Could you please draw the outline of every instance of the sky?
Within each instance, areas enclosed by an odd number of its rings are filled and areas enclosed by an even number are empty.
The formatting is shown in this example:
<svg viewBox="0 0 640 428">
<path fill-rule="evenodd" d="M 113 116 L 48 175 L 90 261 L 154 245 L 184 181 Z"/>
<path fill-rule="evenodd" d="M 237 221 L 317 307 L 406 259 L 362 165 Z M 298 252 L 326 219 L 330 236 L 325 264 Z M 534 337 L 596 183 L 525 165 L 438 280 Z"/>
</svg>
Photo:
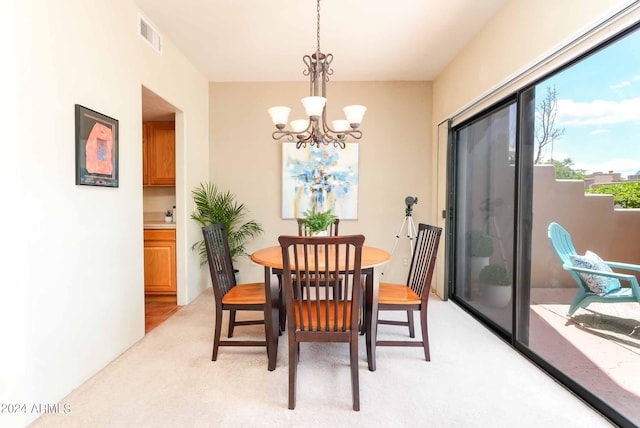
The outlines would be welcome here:
<svg viewBox="0 0 640 428">
<path fill-rule="evenodd" d="M 544 98 L 547 86 L 556 87 L 558 103 L 557 118 L 555 124 L 557 128 L 565 128 L 565 133 L 553 145 L 553 158 L 557 160 L 570 158 L 574 161 L 573 169 L 585 169 L 587 173 L 598 172 L 620 172 L 623 177 L 640 171 L 640 31 L 636 31 L 576 64 L 538 84 L 536 88 L 536 100 Z M 550 158 L 551 150 L 549 146 L 544 158 Z"/>
</svg>

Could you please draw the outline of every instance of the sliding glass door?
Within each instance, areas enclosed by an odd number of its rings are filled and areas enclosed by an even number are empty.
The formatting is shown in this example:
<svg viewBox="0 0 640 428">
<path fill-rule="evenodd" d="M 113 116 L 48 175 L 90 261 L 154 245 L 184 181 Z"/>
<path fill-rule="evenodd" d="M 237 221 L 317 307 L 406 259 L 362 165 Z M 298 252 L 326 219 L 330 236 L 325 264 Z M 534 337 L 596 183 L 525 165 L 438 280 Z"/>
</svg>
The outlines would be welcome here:
<svg viewBox="0 0 640 428">
<path fill-rule="evenodd" d="M 454 294 L 459 301 L 481 314 L 510 335 L 512 326 L 513 266 L 515 155 L 516 105 L 514 100 L 456 129 L 454 136 L 456 144 L 455 157 L 455 233 L 456 239 L 454 273 L 455 279 Z"/>
<path fill-rule="evenodd" d="M 640 116 L 637 112 L 640 105 L 640 32 L 635 31 L 533 86 L 530 91 L 535 94 L 535 111 L 530 111 L 529 116 L 535 115 L 532 206 L 529 321 L 525 326 L 529 336 L 524 343 L 528 350 L 551 366 L 574 388 L 618 413 L 635 425 L 640 425 L 640 294 L 630 302 L 616 299 L 616 295 L 634 295 L 630 280 L 613 279 L 616 289 L 607 294 L 609 299 L 580 305 L 581 286 L 565 269 L 548 236 L 550 224 L 556 223 L 567 232 L 579 257 L 589 252 L 607 260 L 640 265 Z M 640 272 L 615 269 L 618 273 L 632 275 L 637 281 Z M 593 278 L 608 281 L 604 277 Z"/>
<path fill-rule="evenodd" d="M 640 30 L 629 31 L 471 118 L 453 126 L 451 134 L 449 184 L 449 249 L 448 274 L 449 296 L 545 370 L 621 426 L 640 426 L 640 292 L 632 285 L 640 279 L 640 269 L 612 269 L 620 274 L 611 291 L 598 289 L 570 274 L 566 268 L 583 262 L 580 257 L 592 253 L 604 260 L 640 265 L 640 81 Z M 578 257 L 563 262 L 554 249 L 549 234 L 550 225 L 559 224 L 570 238 Z M 582 298 L 591 295 L 591 303 Z"/>
</svg>

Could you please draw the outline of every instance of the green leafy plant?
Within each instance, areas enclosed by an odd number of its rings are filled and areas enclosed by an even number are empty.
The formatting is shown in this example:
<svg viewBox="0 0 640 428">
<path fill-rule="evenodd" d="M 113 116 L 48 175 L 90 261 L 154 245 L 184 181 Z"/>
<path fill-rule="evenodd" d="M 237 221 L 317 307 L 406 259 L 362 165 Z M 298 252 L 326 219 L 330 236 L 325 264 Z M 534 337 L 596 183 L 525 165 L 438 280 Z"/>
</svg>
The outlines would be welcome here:
<svg viewBox="0 0 640 428">
<path fill-rule="evenodd" d="M 324 212 L 320 212 L 316 211 L 315 207 L 312 207 L 311 210 L 307 210 L 303 215 L 304 215 L 303 219 L 307 228 L 311 232 L 315 233 L 323 231 L 327 229 L 337 218 L 332 212 L 332 210 L 330 209 Z"/>
<path fill-rule="evenodd" d="M 602 185 L 586 190 L 585 193 L 596 194 L 611 194 L 614 198 L 614 204 L 624 208 L 640 208 L 640 182 L 625 182 L 627 183 L 622 183 Z"/>
<path fill-rule="evenodd" d="M 467 243 L 471 256 L 476 257 L 488 257 L 492 255 L 494 250 L 493 239 L 490 235 L 478 230 L 469 230 L 466 235 Z"/>
<path fill-rule="evenodd" d="M 165 216 L 168 217 L 172 217 L 172 211 L 168 210 L 165 212 Z"/>
<path fill-rule="evenodd" d="M 481 283 L 497 285 L 503 286 L 507 286 L 511 285 L 512 281 L 511 275 L 510 275 L 508 270 L 502 265 L 495 264 L 491 264 L 486 266 L 480 271 L 478 279 Z"/>
<path fill-rule="evenodd" d="M 248 240 L 255 237 L 263 232 L 262 226 L 254 220 L 245 221 L 248 210 L 244 204 L 236 202 L 236 196 L 229 191 L 220 191 L 214 183 L 201 183 L 192 192 L 197 211 L 192 213 L 191 218 L 196 221 L 203 227 L 213 224 L 220 223 L 225 224 L 231 256 L 235 262 L 239 256 L 247 255 L 245 245 Z M 191 247 L 199 252 L 201 264 L 207 264 L 207 255 L 204 240 L 200 240 Z"/>
</svg>

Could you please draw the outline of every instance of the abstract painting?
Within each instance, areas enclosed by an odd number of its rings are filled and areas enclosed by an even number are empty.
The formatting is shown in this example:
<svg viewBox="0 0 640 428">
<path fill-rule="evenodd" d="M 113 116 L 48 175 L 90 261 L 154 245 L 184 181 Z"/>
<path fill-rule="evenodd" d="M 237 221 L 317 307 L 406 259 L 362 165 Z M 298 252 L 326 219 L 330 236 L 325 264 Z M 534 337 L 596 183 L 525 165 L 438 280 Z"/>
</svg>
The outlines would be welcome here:
<svg viewBox="0 0 640 428">
<path fill-rule="evenodd" d="M 359 183 L 358 170 L 359 143 L 347 143 L 345 149 L 331 146 L 326 146 L 296 149 L 296 143 L 283 143 L 282 178 L 282 219 L 288 219 L 301 218 L 305 212 L 313 207 L 317 211 L 325 211 L 330 210 L 341 219 L 357 219 L 358 181 Z"/>
<path fill-rule="evenodd" d="M 109 117 L 80 105 L 75 104 L 76 155 L 76 185 L 84 185 L 114 187 L 119 187 L 118 174 L 118 120 Z"/>
</svg>

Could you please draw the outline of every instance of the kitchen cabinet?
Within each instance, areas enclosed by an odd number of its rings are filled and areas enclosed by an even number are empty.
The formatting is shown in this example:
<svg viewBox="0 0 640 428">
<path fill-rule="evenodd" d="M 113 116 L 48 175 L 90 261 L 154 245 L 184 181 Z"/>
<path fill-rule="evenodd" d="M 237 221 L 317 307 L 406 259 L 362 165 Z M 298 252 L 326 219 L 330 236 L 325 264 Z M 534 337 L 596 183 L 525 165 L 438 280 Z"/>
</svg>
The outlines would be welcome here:
<svg viewBox="0 0 640 428">
<path fill-rule="evenodd" d="M 145 299 L 148 301 L 175 301 L 176 297 L 176 256 L 175 229 L 144 229 L 144 283 Z"/>
<path fill-rule="evenodd" d="M 175 122 L 145 122 L 143 125 L 143 185 L 148 186 L 175 186 Z"/>
</svg>

